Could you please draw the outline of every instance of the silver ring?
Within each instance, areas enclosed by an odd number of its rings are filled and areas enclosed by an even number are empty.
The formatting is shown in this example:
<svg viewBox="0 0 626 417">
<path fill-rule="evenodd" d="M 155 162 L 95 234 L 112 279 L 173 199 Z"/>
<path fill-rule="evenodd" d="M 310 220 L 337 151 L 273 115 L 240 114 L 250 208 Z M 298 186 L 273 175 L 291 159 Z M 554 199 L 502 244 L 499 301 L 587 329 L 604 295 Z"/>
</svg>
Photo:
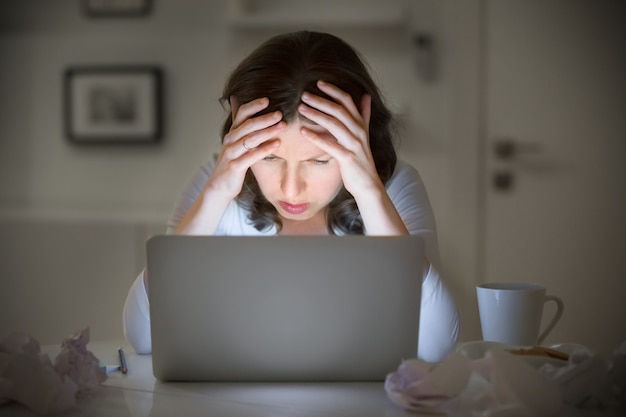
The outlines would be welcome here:
<svg viewBox="0 0 626 417">
<path fill-rule="evenodd" d="M 248 147 L 246 144 L 246 142 L 244 138 L 242 142 L 243 147 L 247 150 L 251 150 L 253 148 Z"/>
</svg>

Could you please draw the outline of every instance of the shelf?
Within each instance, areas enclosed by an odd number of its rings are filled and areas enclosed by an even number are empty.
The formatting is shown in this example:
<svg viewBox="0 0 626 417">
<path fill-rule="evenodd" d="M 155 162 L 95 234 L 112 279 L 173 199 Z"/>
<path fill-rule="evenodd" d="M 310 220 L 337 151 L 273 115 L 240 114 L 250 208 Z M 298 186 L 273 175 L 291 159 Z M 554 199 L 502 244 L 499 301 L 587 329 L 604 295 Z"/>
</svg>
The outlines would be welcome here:
<svg viewBox="0 0 626 417">
<path fill-rule="evenodd" d="M 287 28 L 314 26 L 356 28 L 383 28 L 404 27 L 408 21 L 408 14 L 404 2 L 400 0 L 391 1 L 371 0 L 318 0 L 314 2 L 299 0 L 286 1 L 282 0 L 230 0 L 230 24 L 233 28 L 244 29 L 264 29 Z"/>
</svg>

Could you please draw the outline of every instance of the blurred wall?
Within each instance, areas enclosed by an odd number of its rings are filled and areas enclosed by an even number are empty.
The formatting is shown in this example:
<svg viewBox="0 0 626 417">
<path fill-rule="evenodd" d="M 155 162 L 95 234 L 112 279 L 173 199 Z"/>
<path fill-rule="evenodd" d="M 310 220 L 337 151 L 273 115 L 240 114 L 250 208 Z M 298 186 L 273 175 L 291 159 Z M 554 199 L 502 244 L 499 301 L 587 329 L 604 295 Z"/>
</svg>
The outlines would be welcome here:
<svg viewBox="0 0 626 417">
<path fill-rule="evenodd" d="M 143 242 L 148 235 L 161 231 L 181 190 L 199 165 L 219 147 L 219 128 L 224 114 L 217 100 L 227 74 L 241 58 L 271 34 L 301 28 L 325 30 L 338 34 L 362 52 L 386 96 L 403 123 L 400 156 L 418 167 L 426 184 L 438 221 L 441 251 L 450 284 L 465 315 L 462 337 L 476 338 L 472 299 L 476 259 L 475 236 L 475 156 L 476 124 L 475 93 L 478 7 L 476 0 L 453 6 L 451 1 L 424 0 L 369 3 L 390 5 L 391 10 L 406 10 L 402 23 L 344 24 L 340 22 L 308 21 L 305 11 L 263 27 L 241 27 L 229 19 L 229 9 L 237 2 L 190 0 L 155 0 L 150 15 L 140 18 L 88 18 L 81 13 L 79 0 L 15 0 L 0 3 L 0 220 L 1 227 L 0 283 L 0 336 L 15 328 L 29 332 L 46 343 L 54 343 L 84 324 L 91 324 L 93 339 L 121 338 L 121 308 L 128 288 L 143 264 Z M 107 146 L 81 147 L 70 144 L 64 136 L 62 76 L 65 69 L 74 65 L 118 64 L 158 64 L 165 73 L 165 134 L 160 144 L 148 146 Z M 423 76 L 416 65 L 419 59 L 411 35 L 426 32 L 434 41 L 434 77 Z M 329 8 L 342 2 L 325 2 Z"/>
</svg>

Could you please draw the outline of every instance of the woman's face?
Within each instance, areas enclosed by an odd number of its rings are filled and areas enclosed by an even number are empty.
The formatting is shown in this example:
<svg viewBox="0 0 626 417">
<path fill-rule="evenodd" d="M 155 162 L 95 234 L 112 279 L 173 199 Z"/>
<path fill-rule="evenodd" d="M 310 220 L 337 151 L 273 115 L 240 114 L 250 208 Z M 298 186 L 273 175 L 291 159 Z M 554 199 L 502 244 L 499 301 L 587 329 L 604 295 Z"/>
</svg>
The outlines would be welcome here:
<svg viewBox="0 0 626 417">
<path fill-rule="evenodd" d="M 301 135 L 300 128 L 304 125 L 298 120 L 288 125 L 279 137 L 281 145 L 274 153 L 251 166 L 252 171 L 264 196 L 276 209 L 281 217 L 285 219 L 305 221 L 325 215 L 325 209 L 338 193 L 342 186 L 342 178 L 337 161 Z M 304 122 L 305 126 L 319 134 L 330 135 L 326 130 L 317 125 Z"/>
</svg>

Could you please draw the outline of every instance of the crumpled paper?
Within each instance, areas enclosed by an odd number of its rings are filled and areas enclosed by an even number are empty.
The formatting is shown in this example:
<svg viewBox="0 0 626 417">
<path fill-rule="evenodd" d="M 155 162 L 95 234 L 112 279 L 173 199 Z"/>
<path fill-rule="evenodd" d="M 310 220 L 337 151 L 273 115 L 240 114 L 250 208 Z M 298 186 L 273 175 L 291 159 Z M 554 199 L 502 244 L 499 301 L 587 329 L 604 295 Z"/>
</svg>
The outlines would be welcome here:
<svg viewBox="0 0 626 417">
<path fill-rule="evenodd" d="M 626 340 L 615 350 L 613 356 L 609 371 L 607 385 L 607 389 L 609 393 L 609 402 L 608 407 L 619 410 L 626 410 Z"/>
<path fill-rule="evenodd" d="M 397 371 L 388 375 L 385 382 L 385 388 L 392 401 L 406 409 L 419 412 L 435 412 L 441 409 L 441 406 L 449 400 L 455 397 L 464 390 L 470 376 L 469 359 L 457 354 L 452 354 L 445 361 L 433 364 L 416 359 L 405 360 L 400 365 Z M 454 374 L 454 378 L 449 377 Z"/>
<path fill-rule="evenodd" d="M 562 388 L 565 402 L 578 408 L 593 409 L 619 410 L 626 411 L 626 342 L 623 342 L 614 352 L 612 358 L 607 359 L 587 348 L 583 347 L 576 349 L 569 354 L 568 366 L 562 367 L 555 367 L 550 364 L 544 364 L 538 371 L 546 378 L 554 381 Z"/>
<path fill-rule="evenodd" d="M 471 367 L 488 382 L 485 389 L 475 400 L 475 408 L 481 411 L 481 415 L 485 417 L 552 416 L 557 415 L 564 405 L 562 392 L 558 384 L 554 381 L 544 378 L 537 370 L 522 359 L 507 352 L 495 349 L 487 351 L 484 358 L 472 362 Z"/>
<path fill-rule="evenodd" d="M 394 403 L 408 410 L 453 415 L 470 415 L 474 417 L 543 417 L 567 415 L 568 410 L 585 408 L 617 412 L 626 412 L 626 341 L 614 353 L 610 361 L 588 349 L 576 350 L 570 353 L 569 362 L 563 366 L 556 366 L 546 363 L 537 368 L 529 364 L 524 358 L 501 349 L 488 349 L 482 358 L 472 359 L 453 353 L 440 363 L 434 364 L 412 359 L 403 361 L 396 371 L 387 375 L 385 386 L 388 396 Z"/>
<path fill-rule="evenodd" d="M 25 334 L 18 332 L 13 333 L 0 343 L 0 404 L 14 401 L 22 404 L 40 414 L 56 413 L 67 410 L 75 406 L 77 397 L 88 395 L 107 378 L 106 373 L 99 367 L 99 361 L 86 347 L 89 340 L 89 328 L 87 327 L 62 341 L 60 353 L 56 357 L 53 365 L 48 355 L 41 353 L 39 341 Z"/>
</svg>

